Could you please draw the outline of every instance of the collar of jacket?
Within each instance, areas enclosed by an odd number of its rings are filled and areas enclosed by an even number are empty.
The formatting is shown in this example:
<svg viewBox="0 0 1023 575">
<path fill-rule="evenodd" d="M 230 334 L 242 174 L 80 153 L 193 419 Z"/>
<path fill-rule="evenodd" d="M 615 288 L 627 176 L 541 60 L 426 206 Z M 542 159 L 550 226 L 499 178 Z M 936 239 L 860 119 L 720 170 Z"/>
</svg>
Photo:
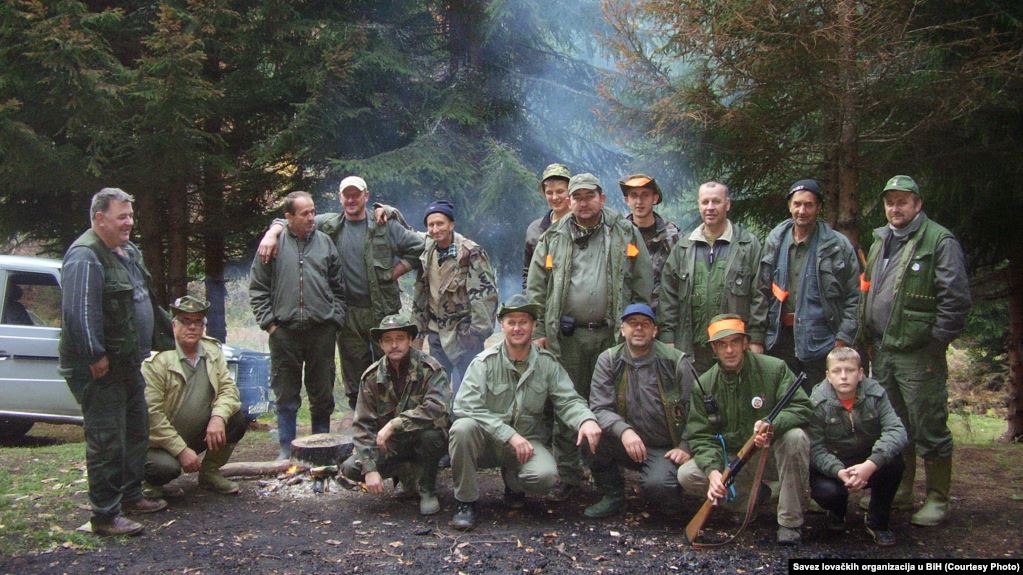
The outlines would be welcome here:
<svg viewBox="0 0 1023 575">
<path fill-rule="evenodd" d="M 707 239 L 704 230 L 705 224 L 702 223 L 690 233 L 688 239 L 692 242 L 700 241 L 709 245 L 710 243 Z M 726 220 L 726 227 L 724 233 L 717 239 L 725 241 L 729 243 L 733 243 L 733 225 L 730 220 Z"/>
<path fill-rule="evenodd" d="M 653 214 L 655 222 L 654 227 L 657 234 L 663 233 L 667 228 L 667 221 L 662 217 L 654 210 Z M 625 217 L 629 222 L 636 225 L 634 219 L 633 214 L 629 213 Z"/>
<path fill-rule="evenodd" d="M 929 218 L 922 210 L 907 227 L 907 232 L 898 239 L 904 239 L 913 235 L 920 230 Z M 894 234 L 894 232 L 888 223 L 874 230 L 874 236 L 883 241 L 887 239 L 890 235 Z"/>
<path fill-rule="evenodd" d="M 836 392 L 831 384 L 826 379 L 815 386 L 811 393 L 811 403 L 815 406 L 825 402 L 841 405 Z M 885 393 L 883 387 L 875 380 L 868 377 L 864 377 L 857 386 L 856 395 L 854 404 L 860 403 L 865 396 L 882 397 Z"/>
</svg>

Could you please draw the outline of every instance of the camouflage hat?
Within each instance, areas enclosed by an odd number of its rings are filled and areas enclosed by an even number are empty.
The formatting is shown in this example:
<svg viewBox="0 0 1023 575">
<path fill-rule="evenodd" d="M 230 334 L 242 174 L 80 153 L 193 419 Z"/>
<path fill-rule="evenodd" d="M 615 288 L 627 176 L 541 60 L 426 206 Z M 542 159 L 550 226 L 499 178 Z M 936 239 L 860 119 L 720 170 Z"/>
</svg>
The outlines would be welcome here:
<svg viewBox="0 0 1023 575">
<path fill-rule="evenodd" d="M 643 188 L 650 189 L 657 194 L 657 200 L 654 205 L 660 204 L 663 196 L 661 191 L 654 178 L 641 173 L 627 176 L 624 180 L 619 181 L 619 185 L 624 197 L 627 196 L 629 189 Z"/>
<path fill-rule="evenodd" d="M 417 337 L 418 333 L 418 328 L 408 317 L 401 314 L 388 315 L 380 321 L 379 327 L 370 329 L 371 337 L 375 340 L 380 340 L 384 333 L 398 330 L 405 331 L 413 339 Z"/>
<path fill-rule="evenodd" d="M 524 294 L 517 294 L 512 296 L 500 306 L 497 316 L 499 320 L 509 313 L 516 312 L 525 312 L 532 316 L 534 320 L 539 318 L 542 308 L 540 304 L 528 300 Z"/>
<path fill-rule="evenodd" d="M 882 196 L 886 191 L 905 191 L 910 192 L 918 196 L 920 195 L 919 188 L 916 182 L 911 177 L 904 175 L 897 175 L 888 180 L 882 192 Z"/>
<path fill-rule="evenodd" d="M 713 317 L 708 327 L 708 343 L 713 342 L 735 334 L 747 335 L 745 323 L 739 315 L 731 314 L 720 314 Z"/>
<path fill-rule="evenodd" d="M 584 190 L 596 190 L 602 192 L 602 190 L 599 179 L 594 175 L 590 173 L 583 173 L 572 176 L 569 182 L 569 195 L 572 195 L 575 191 Z"/>
<path fill-rule="evenodd" d="M 559 163 L 552 163 L 546 167 L 542 173 L 539 184 L 539 190 L 542 196 L 544 193 L 544 183 L 547 179 L 554 178 L 563 179 L 567 181 L 571 179 L 571 173 L 568 167 Z"/>
<path fill-rule="evenodd" d="M 205 315 L 211 304 L 207 301 L 188 295 L 177 298 L 170 306 L 173 317 L 181 313 L 201 313 Z"/>
</svg>

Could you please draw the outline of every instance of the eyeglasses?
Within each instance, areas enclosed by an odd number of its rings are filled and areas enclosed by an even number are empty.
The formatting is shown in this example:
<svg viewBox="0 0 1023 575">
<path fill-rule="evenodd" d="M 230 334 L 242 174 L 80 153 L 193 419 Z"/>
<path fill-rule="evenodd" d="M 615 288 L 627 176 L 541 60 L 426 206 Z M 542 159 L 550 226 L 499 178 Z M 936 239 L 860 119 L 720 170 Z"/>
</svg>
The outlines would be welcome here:
<svg viewBox="0 0 1023 575">
<path fill-rule="evenodd" d="M 205 319 L 192 319 L 176 318 L 175 322 L 176 321 L 185 327 L 190 328 L 201 327 L 205 325 Z"/>
</svg>

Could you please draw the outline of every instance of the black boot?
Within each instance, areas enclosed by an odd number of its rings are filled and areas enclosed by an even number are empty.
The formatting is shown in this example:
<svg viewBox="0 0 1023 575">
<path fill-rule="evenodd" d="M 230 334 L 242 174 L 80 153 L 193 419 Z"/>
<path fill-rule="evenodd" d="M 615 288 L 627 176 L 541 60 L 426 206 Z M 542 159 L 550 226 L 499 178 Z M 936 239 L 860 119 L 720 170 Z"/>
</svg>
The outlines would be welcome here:
<svg viewBox="0 0 1023 575">
<path fill-rule="evenodd" d="M 311 421 L 311 430 L 313 434 L 330 433 L 330 414 L 327 415 L 320 415 L 312 416 Z"/>
<path fill-rule="evenodd" d="M 477 519 L 475 508 L 475 502 L 462 502 L 456 500 L 456 510 L 449 524 L 453 528 L 465 531 L 471 530 L 475 527 Z"/>
</svg>

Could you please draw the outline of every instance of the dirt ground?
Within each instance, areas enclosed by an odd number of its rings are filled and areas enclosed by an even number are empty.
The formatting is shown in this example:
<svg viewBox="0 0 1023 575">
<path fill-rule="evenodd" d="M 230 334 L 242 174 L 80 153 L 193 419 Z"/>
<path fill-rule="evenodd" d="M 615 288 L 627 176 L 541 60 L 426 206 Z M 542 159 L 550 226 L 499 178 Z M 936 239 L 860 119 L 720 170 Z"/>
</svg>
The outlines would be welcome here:
<svg viewBox="0 0 1023 575">
<path fill-rule="evenodd" d="M 290 574 L 307 573 L 572 573 L 580 569 L 594 573 L 786 573 L 789 558 L 1023 557 L 1023 466 L 1018 465 L 1021 446 L 961 447 L 956 452 L 955 508 L 951 523 L 940 529 L 911 528 L 906 513 L 895 513 L 893 526 L 900 539 L 896 547 L 882 551 L 873 546 L 862 527 L 862 516 L 852 504 L 848 528 L 842 536 L 830 536 L 822 530 L 823 515 L 807 515 L 803 545 L 789 549 L 774 544 L 775 522 L 766 510 L 736 543 L 721 550 L 695 551 L 684 543 L 680 532 L 700 502 L 691 499 L 683 517 L 664 517 L 648 507 L 630 490 L 627 514 L 608 520 L 588 520 L 581 512 L 599 496 L 589 488 L 575 500 L 553 505 L 537 499 L 518 512 L 500 506 L 502 485 L 496 472 L 484 475 L 479 527 L 467 534 L 447 527 L 453 507 L 449 473 L 443 470 L 440 485 L 442 513 L 425 519 L 417 514 L 417 500 L 400 500 L 391 495 L 380 497 L 335 488 L 323 495 L 312 494 L 309 483 L 268 495 L 256 479 L 245 480 L 239 496 L 220 496 L 195 489 L 194 475 L 178 479 L 187 496 L 172 501 L 169 510 L 141 518 L 147 529 L 142 537 L 105 540 L 103 550 L 62 549 L 34 555 L 0 558 L 0 573 L 241 573 Z M 234 461 L 272 460 L 276 450 L 267 434 L 254 434 L 240 445 Z M 714 531 L 733 529 L 732 519 L 720 511 L 709 526 Z M 87 510 L 64 520 L 70 530 L 88 519 Z M 923 485 L 918 481 L 917 494 L 922 497 Z"/>
</svg>

